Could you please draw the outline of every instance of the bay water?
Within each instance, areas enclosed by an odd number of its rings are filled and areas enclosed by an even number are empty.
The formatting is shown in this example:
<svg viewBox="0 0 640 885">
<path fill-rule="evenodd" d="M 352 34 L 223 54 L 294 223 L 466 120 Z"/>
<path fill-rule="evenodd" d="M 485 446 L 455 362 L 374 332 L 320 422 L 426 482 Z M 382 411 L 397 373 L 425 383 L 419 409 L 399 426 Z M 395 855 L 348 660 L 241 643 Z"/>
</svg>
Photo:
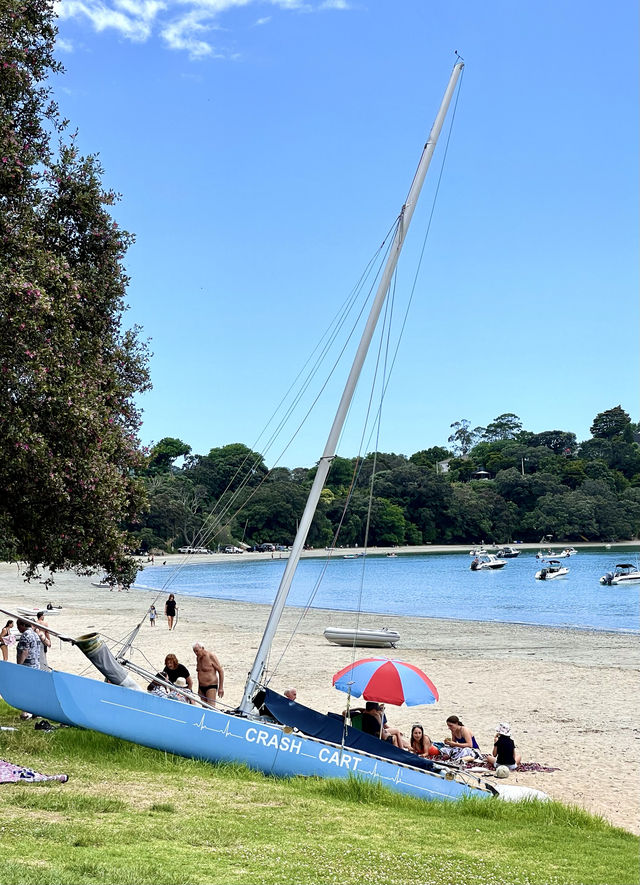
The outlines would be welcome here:
<svg viewBox="0 0 640 885">
<path fill-rule="evenodd" d="M 581 549 L 577 554 L 560 561 L 570 569 L 566 577 L 549 581 L 535 580 L 535 572 L 546 564 L 535 558 L 535 551 L 523 551 L 500 570 L 470 571 L 471 557 L 466 553 L 401 554 L 396 557 L 376 556 L 347 560 L 337 553 L 328 561 L 321 558 L 305 558 L 299 562 L 287 605 L 396 615 L 531 624 L 546 626 L 632 632 L 639 632 L 640 585 L 607 587 L 600 584 L 598 579 L 618 563 L 638 563 L 640 547 L 625 547 L 624 552 Z M 215 598 L 267 604 L 272 603 L 286 563 L 277 553 L 273 559 L 243 561 L 242 555 L 229 555 L 228 561 L 185 565 L 179 569 L 167 566 L 147 566 L 139 576 L 136 587 L 172 592 L 177 595 Z"/>
</svg>

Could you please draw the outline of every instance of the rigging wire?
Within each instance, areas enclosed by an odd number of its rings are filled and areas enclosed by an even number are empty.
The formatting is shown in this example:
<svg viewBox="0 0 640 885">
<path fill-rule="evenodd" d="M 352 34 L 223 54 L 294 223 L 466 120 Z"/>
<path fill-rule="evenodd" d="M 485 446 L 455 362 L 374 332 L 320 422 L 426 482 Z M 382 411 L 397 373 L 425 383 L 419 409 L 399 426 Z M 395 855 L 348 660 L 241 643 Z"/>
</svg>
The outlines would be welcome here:
<svg viewBox="0 0 640 885">
<path fill-rule="evenodd" d="M 365 553 L 367 548 L 373 492 L 373 484 L 379 444 L 382 408 L 408 319 L 410 308 L 413 301 L 440 190 L 462 84 L 463 69 L 457 91 L 446 140 L 439 173 L 417 266 L 393 355 L 389 362 L 391 324 L 389 323 L 386 339 L 384 379 L 377 413 L 368 440 L 376 433 L 376 442 L 374 454 L 374 464 L 371 480 L 368 512 L 365 533 Z M 299 628 L 301 622 L 312 606 L 327 568 L 332 550 L 325 564 L 294 627 L 274 669 L 267 680 L 266 684 L 274 677 Z M 356 620 L 356 631 L 359 627 L 362 605 L 366 560 L 365 555 L 363 559 Z M 355 477 L 353 479 L 334 539 L 332 547 L 335 548 L 338 534 L 346 515 L 346 511 L 355 487 Z M 354 469 L 354 475 L 362 469 L 361 455 L 363 448 L 361 444 Z M 395 285 L 398 277 L 395 272 L 392 302 L 395 298 Z M 352 663 L 355 656 L 355 639 L 352 648 Z M 401 220 L 401 214 L 396 221 L 396 225 Z"/>
<path fill-rule="evenodd" d="M 318 393 L 277 459 L 276 464 L 280 461 L 308 419 L 337 368 L 358 325 L 375 288 L 376 282 L 380 274 L 383 262 L 387 255 L 391 245 L 390 233 L 394 234 L 398 223 L 398 218 L 387 234 L 376 256 L 378 260 L 378 269 L 369 287 L 367 297 L 362 303 L 357 315 L 352 323 L 351 329 Z M 231 508 L 247 485 L 251 477 L 251 471 L 247 472 L 240 486 L 233 492 L 230 500 L 224 504 L 222 512 L 211 511 L 199 533 L 200 543 L 204 545 L 222 530 L 222 520 L 226 518 L 227 523 L 235 519 L 267 479 L 273 469 L 271 469 L 252 490 L 250 494 L 229 517 Z M 319 366 L 329 351 L 329 346 L 336 340 L 337 334 L 345 324 L 349 311 L 346 311 L 338 326 L 331 336 L 329 344 L 325 346 L 321 357 L 316 362 L 311 373 L 305 382 L 305 386 L 296 399 L 296 405 L 302 395 L 306 390 L 317 373 Z M 186 564 L 187 556 L 175 566 L 163 584 L 162 590 L 166 591 Z M 367 275 L 370 274 L 373 258 L 367 266 Z M 366 277 L 363 273 L 360 279 L 360 290 Z M 381 252 L 386 243 L 386 251 Z M 355 302 L 353 298 L 349 310 Z M 253 465 L 254 469 L 258 462 Z"/>
<path fill-rule="evenodd" d="M 267 685 L 280 665 L 302 621 L 309 612 L 326 572 L 339 532 L 344 520 L 364 462 L 362 455 L 367 426 L 372 404 L 380 362 L 380 355 L 383 343 L 386 339 L 385 358 L 388 351 L 388 337 L 390 333 L 395 293 L 395 274 L 392 288 L 392 298 L 385 301 L 385 309 L 373 380 L 362 434 L 350 485 L 342 511 L 338 528 L 335 534 L 332 548 L 305 604 L 279 658 L 273 673 L 266 682 Z M 374 456 L 374 470 L 371 478 L 368 508 L 363 561 L 361 573 L 360 589 L 356 614 L 356 631 L 359 625 L 364 587 L 364 575 L 366 554 L 373 493 L 373 481 L 375 474 L 375 453 Z M 386 388 L 383 384 L 383 393 Z"/>
</svg>

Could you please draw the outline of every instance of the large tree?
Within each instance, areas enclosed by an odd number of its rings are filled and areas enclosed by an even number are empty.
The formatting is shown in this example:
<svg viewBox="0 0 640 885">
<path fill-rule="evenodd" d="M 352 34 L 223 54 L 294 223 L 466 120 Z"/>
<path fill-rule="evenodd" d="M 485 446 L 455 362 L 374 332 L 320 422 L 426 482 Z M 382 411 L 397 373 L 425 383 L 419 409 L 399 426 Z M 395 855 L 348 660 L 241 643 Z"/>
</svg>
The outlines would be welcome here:
<svg viewBox="0 0 640 885">
<path fill-rule="evenodd" d="M 27 563 L 25 574 L 31 578 L 42 564 L 52 570 L 73 567 L 84 571 L 96 566 L 125 581 L 133 576 L 123 525 L 134 520 L 144 503 L 144 487 L 136 475 L 144 460 L 138 442 L 139 415 L 132 397 L 148 387 L 147 351 L 138 338 L 138 330 L 123 329 L 124 296 L 128 281 L 121 262 L 132 237 L 119 229 L 108 212 L 116 197 L 103 189 L 97 159 L 80 157 L 59 116 L 47 78 L 61 70 L 53 55 L 56 31 L 51 0 L 4 0 L 0 7 L 0 423 L 0 527 L 15 557 Z"/>
<path fill-rule="evenodd" d="M 598 438 L 611 439 L 622 435 L 627 428 L 631 423 L 630 416 L 619 405 L 611 409 L 598 414 L 595 418 L 590 430 L 593 437 Z"/>
</svg>

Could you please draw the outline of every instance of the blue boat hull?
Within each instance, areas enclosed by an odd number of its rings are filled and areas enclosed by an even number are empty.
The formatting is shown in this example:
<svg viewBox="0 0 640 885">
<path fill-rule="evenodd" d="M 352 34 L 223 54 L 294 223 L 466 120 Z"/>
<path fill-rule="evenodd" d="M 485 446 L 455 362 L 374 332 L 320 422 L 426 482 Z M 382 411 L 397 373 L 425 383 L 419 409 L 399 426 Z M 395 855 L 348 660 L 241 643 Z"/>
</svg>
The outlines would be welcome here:
<svg viewBox="0 0 640 885">
<path fill-rule="evenodd" d="M 60 722 L 93 730 L 149 747 L 179 755 L 214 762 L 240 763 L 267 774 L 281 777 L 310 776 L 329 778 L 345 778 L 354 775 L 371 782 L 381 783 L 392 790 L 426 799 L 453 800 L 466 795 L 489 797 L 493 791 L 480 783 L 476 786 L 456 780 L 448 780 L 441 774 L 417 769 L 291 731 L 280 726 L 216 710 L 210 710 L 87 678 L 56 671 L 42 671 L 0 661 L 0 693 L 6 702 L 19 709 Z"/>
</svg>

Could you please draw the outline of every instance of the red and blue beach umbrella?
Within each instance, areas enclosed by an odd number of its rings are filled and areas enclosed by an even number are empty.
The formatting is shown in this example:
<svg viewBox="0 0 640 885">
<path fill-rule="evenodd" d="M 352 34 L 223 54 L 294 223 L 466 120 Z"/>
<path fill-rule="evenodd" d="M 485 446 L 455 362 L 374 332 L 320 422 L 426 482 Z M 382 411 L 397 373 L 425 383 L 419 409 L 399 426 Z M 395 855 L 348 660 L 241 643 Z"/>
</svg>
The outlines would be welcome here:
<svg viewBox="0 0 640 885">
<path fill-rule="evenodd" d="M 438 692 L 431 680 L 416 666 L 401 661 L 382 658 L 370 658 L 361 660 L 347 666 L 333 676 L 333 685 L 338 689 L 369 701 L 399 705 L 405 704 L 409 706 L 431 704 L 438 700 Z"/>
</svg>

